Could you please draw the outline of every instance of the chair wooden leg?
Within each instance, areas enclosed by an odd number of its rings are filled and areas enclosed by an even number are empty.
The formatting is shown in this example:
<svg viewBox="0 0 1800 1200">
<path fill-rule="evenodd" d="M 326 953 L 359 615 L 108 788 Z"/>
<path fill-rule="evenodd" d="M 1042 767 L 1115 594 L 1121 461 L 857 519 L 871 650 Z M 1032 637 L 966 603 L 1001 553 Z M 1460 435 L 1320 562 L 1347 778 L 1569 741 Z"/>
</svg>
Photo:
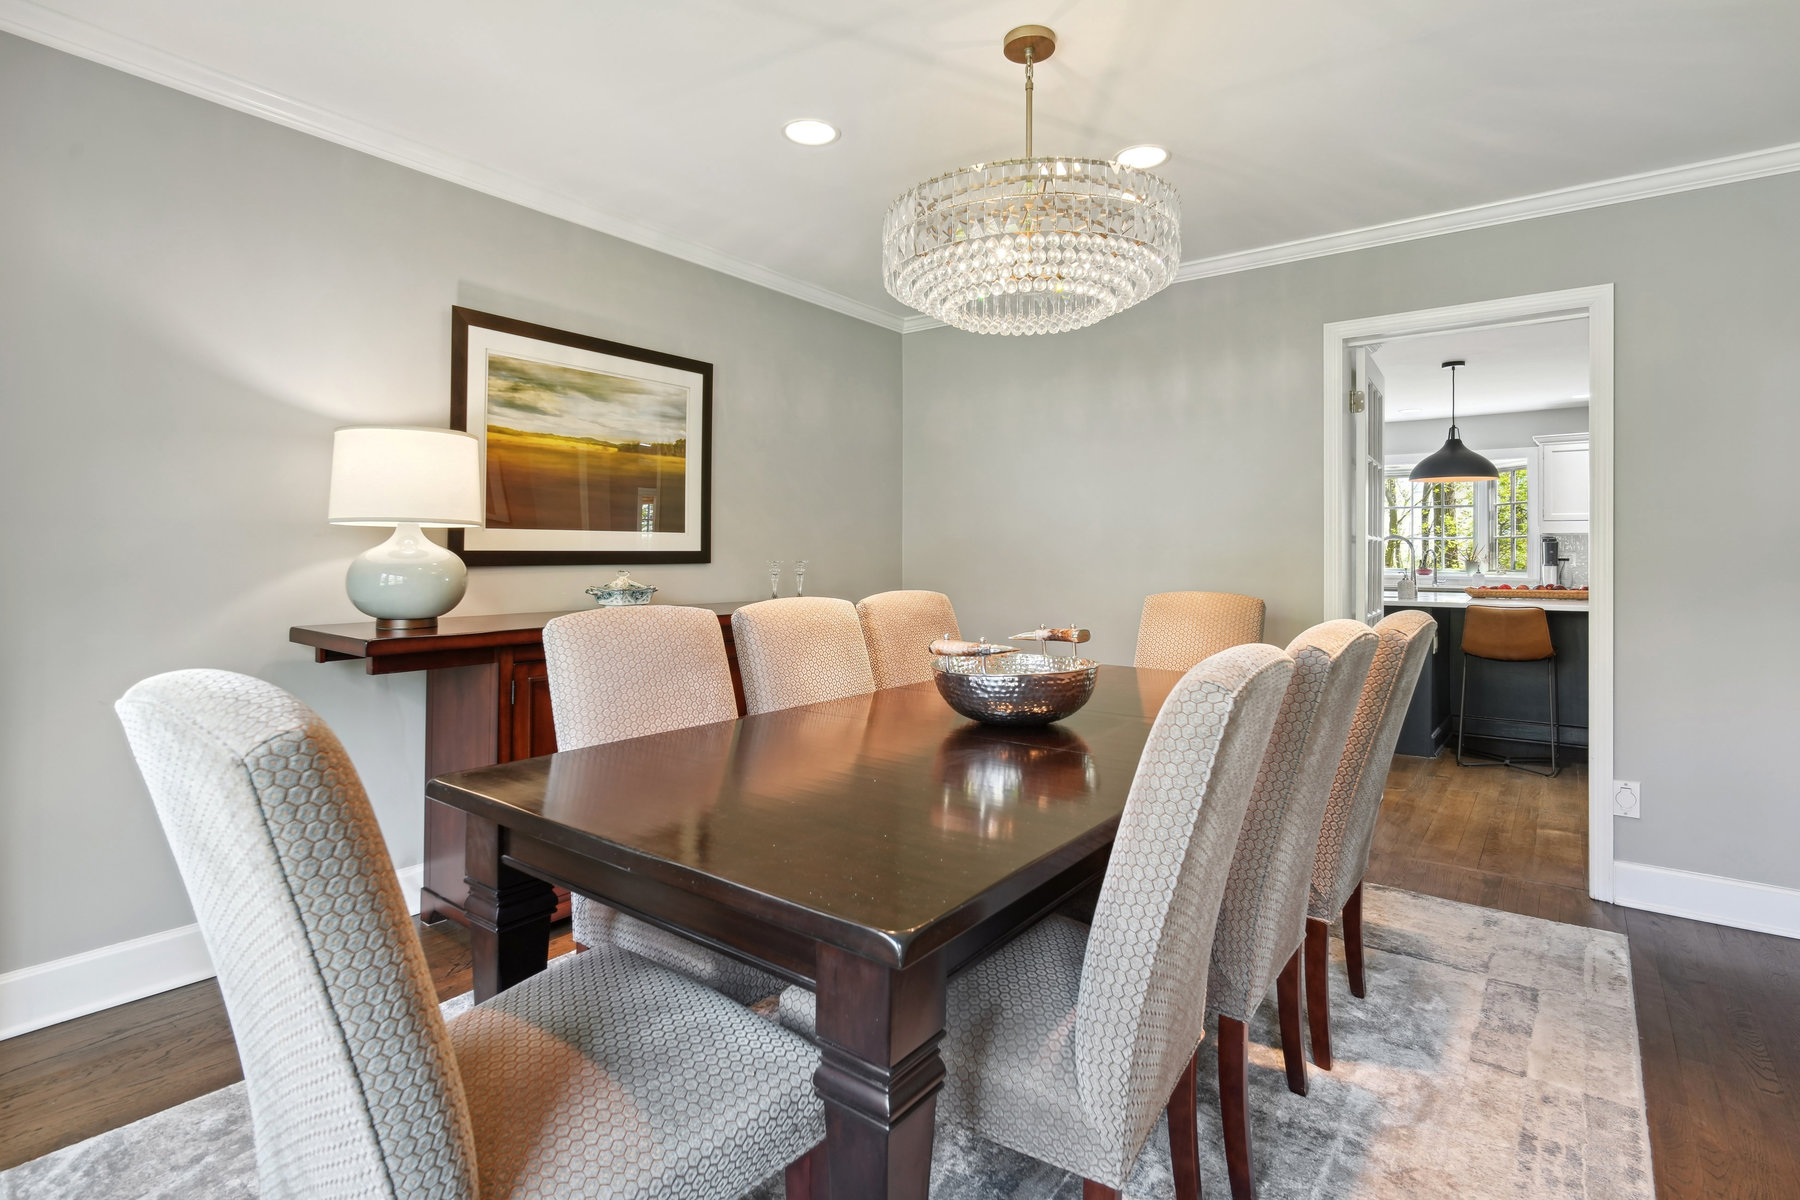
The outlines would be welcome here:
<svg viewBox="0 0 1800 1200">
<path fill-rule="evenodd" d="M 787 1200 L 827 1200 L 827 1176 L 824 1145 L 821 1144 L 787 1166 L 784 1181 Z"/>
<path fill-rule="evenodd" d="M 1244 1022 L 1221 1014 L 1218 1019 L 1218 1052 L 1220 1107 L 1230 1187 L 1233 1200 L 1255 1200 L 1248 1110 L 1248 1028 Z"/>
<path fill-rule="evenodd" d="M 1362 908 L 1363 885 L 1359 882 L 1343 909 L 1342 918 L 1350 992 L 1359 1000 L 1366 995 L 1364 960 Z"/>
<path fill-rule="evenodd" d="M 1091 1180 L 1083 1180 L 1083 1200 L 1120 1200 L 1120 1191 L 1095 1182 Z"/>
<path fill-rule="evenodd" d="M 1306 924 L 1305 967 L 1308 1018 L 1313 1062 L 1323 1070 L 1331 1070 L 1332 1064 L 1329 1019 L 1329 975 L 1330 959 L 1329 926 L 1326 921 L 1309 917 Z"/>
<path fill-rule="evenodd" d="M 1302 1028 L 1302 951 L 1297 949 L 1278 976 L 1277 987 L 1280 1034 L 1288 1085 L 1291 1092 L 1303 1096 L 1307 1094 L 1308 1084 Z"/>
<path fill-rule="evenodd" d="M 1201 1181 L 1198 1146 L 1196 1081 L 1197 1071 L 1197 1051 L 1178 1080 L 1167 1105 L 1171 1160 L 1174 1179 L 1176 1200 L 1201 1200 Z"/>
</svg>

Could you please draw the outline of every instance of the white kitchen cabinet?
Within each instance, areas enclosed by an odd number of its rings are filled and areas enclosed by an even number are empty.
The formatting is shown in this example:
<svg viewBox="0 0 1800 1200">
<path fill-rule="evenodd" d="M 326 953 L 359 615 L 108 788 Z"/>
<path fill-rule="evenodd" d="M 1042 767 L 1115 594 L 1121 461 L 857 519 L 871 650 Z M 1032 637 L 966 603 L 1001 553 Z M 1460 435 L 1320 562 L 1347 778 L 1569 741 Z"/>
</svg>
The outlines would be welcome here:
<svg viewBox="0 0 1800 1200">
<path fill-rule="evenodd" d="M 1532 488 L 1536 515 L 1535 533 L 1550 534 L 1588 533 L 1590 521 L 1590 435 L 1583 433 L 1539 436 L 1533 439 L 1539 446 L 1539 469 Z"/>
</svg>

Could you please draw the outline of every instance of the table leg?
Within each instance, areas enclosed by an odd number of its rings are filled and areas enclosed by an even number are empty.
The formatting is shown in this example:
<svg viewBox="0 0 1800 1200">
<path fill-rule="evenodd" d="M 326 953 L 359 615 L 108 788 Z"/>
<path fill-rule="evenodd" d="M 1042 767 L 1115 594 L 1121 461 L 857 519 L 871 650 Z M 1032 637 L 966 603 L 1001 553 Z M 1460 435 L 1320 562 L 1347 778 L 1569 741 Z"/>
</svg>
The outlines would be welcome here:
<svg viewBox="0 0 1800 1200">
<path fill-rule="evenodd" d="M 475 1001 L 481 1002 L 545 968 L 548 959 L 549 927 L 557 903 L 551 885 L 502 863 L 502 831 L 495 822 L 469 813 L 467 818 L 465 867 L 469 889 L 465 909 L 469 925 Z"/>
<path fill-rule="evenodd" d="M 814 1083 L 826 1106 L 828 1195 L 866 1200 L 927 1200 L 937 1095 L 946 1071 L 938 1050 L 945 1023 L 945 970 L 937 955 L 899 971 L 831 947 L 819 947 L 817 966 L 817 1029 L 823 1056 Z"/>
</svg>

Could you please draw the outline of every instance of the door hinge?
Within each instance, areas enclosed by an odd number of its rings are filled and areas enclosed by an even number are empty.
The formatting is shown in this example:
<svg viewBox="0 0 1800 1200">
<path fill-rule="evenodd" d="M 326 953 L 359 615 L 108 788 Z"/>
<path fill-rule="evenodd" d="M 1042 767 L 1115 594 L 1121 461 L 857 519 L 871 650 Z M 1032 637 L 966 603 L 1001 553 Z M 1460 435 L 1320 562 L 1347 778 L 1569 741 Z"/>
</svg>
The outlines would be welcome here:
<svg viewBox="0 0 1800 1200">
<path fill-rule="evenodd" d="M 1353 388 L 1349 393 L 1349 411 L 1354 414 L 1359 414 L 1365 411 L 1365 392 L 1359 388 Z"/>
<path fill-rule="evenodd" d="M 509 705 L 516 705 L 516 698 L 517 682 L 516 679 L 510 682 L 509 689 Z"/>
</svg>

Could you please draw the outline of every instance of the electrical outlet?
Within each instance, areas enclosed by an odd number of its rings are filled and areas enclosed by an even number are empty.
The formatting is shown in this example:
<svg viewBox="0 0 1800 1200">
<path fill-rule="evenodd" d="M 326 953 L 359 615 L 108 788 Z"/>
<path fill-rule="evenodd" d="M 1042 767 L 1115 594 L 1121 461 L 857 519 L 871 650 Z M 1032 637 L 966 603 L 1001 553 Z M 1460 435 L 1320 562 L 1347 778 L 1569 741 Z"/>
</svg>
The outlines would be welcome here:
<svg viewBox="0 0 1800 1200">
<path fill-rule="evenodd" d="M 1640 818 L 1641 784 L 1635 781 L 1622 781 L 1614 780 L 1613 814 L 1621 817 Z"/>
</svg>

